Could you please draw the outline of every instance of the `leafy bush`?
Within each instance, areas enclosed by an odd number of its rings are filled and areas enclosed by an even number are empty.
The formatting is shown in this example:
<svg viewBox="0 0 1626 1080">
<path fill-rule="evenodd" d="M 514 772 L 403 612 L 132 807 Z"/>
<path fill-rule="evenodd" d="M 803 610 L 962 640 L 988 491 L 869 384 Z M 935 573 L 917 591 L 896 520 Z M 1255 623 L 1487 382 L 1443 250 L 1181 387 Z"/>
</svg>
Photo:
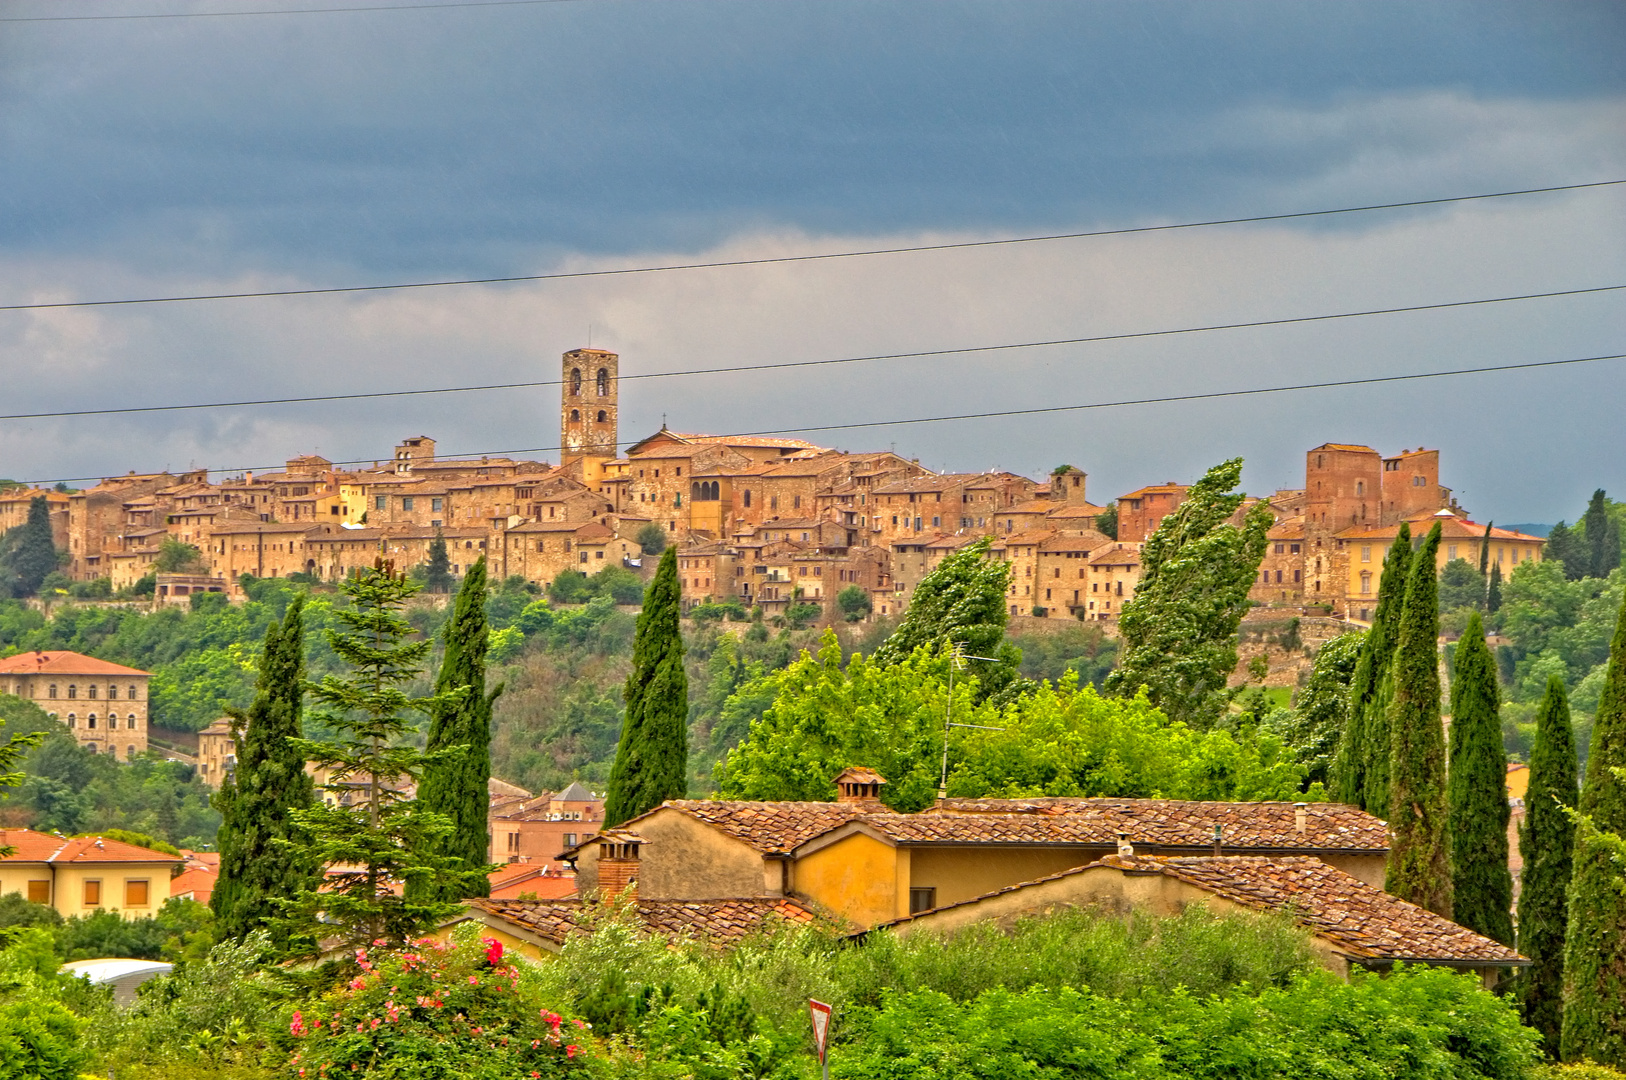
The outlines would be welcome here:
<svg viewBox="0 0 1626 1080">
<path fill-rule="evenodd" d="M 837 606 L 848 623 L 859 621 L 870 615 L 873 609 L 873 602 L 868 590 L 859 585 L 855 584 L 846 587 L 839 592 L 836 598 Z"/>
<path fill-rule="evenodd" d="M 453 946 L 427 938 L 417 943 L 417 950 L 370 957 L 364 949 L 355 953 L 360 975 L 289 1015 L 290 1069 L 307 1078 L 348 1076 L 369 1077 L 487 1080 L 570 1076 L 585 1072 L 583 1049 L 590 1041 L 581 1022 L 568 1020 L 553 1010 L 538 991 L 534 966 L 505 959 L 500 943 L 490 939 L 479 941 L 470 925 L 455 935 Z"/>
<path fill-rule="evenodd" d="M 89 1061 L 89 1055 L 79 1043 L 80 1020 L 58 1002 L 33 998 L 0 1003 L 0 1080 L 75 1080 Z"/>
</svg>

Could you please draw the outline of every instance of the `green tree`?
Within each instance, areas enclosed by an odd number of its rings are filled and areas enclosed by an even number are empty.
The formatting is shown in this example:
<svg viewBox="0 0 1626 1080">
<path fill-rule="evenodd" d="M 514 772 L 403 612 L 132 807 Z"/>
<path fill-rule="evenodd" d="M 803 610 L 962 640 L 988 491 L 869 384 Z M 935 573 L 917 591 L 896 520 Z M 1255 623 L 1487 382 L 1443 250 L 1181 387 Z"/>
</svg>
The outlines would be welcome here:
<svg viewBox="0 0 1626 1080">
<path fill-rule="evenodd" d="M 1141 552 L 1142 574 L 1133 599 L 1125 604 L 1120 618 L 1121 664 L 1106 680 L 1107 691 L 1130 697 L 1145 686 L 1151 700 L 1173 719 L 1207 728 L 1225 712 L 1225 682 L 1236 664 L 1237 627 L 1249 606 L 1248 595 L 1266 546 L 1266 534 L 1274 519 L 1263 501 L 1250 510 L 1240 530 L 1226 521 L 1242 506 L 1245 495 L 1231 492 L 1240 480 L 1243 461 L 1237 457 L 1214 467 L 1189 490 L 1186 500 L 1163 519 Z"/>
<path fill-rule="evenodd" d="M 1357 631 L 1342 635 L 1323 644 L 1316 655 L 1310 675 L 1293 709 L 1285 711 L 1272 727 L 1285 741 L 1294 760 L 1305 769 L 1305 783 L 1327 783 L 1337 750 L 1341 744 L 1350 713 L 1350 688 L 1358 665 L 1364 633 Z"/>
<path fill-rule="evenodd" d="M 423 580 L 428 592 L 439 594 L 449 592 L 453 582 L 447 546 L 443 536 L 438 529 L 428 548 L 427 559 L 423 573 Z"/>
<path fill-rule="evenodd" d="M 1612 570 L 1621 564 L 1621 541 L 1618 523 L 1609 512 L 1605 491 L 1600 489 L 1594 492 L 1581 523 L 1584 533 L 1587 576 L 1598 578 L 1607 578 Z"/>
<path fill-rule="evenodd" d="M 1495 662 L 1487 646 L 1479 613 L 1474 611 L 1456 649 L 1451 686 L 1451 718 L 1447 796 L 1449 821 L 1453 919 L 1460 924 L 1510 946 L 1515 942 L 1512 920 L 1512 880 L 1508 865 L 1508 828 L 1510 813 L 1507 795 L 1507 760 L 1500 727 L 1500 699 Z"/>
<path fill-rule="evenodd" d="M 1538 716 L 1525 802 L 1526 813 L 1519 832 L 1522 866 L 1518 913 L 1518 950 L 1532 962 L 1520 981 L 1518 990 L 1525 1023 L 1541 1033 L 1548 1056 L 1558 1057 L 1563 1010 L 1564 960 L 1569 889 L 1572 876 L 1575 826 L 1563 809 L 1578 804 L 1577 758 L 1568 702 L 1562 679 L 1551 676 Z"/>
<path fill-rule="evenodd" d="M 1586 1058 L 1618 1068 L 1626 1067 L 1626 915 L 1626 889 L 1620 885 L 1620 863 L 1609 847 L 1594 840 L 1577 844 L 1565 944 L 1565 985 L 1561 1053 L 1566 1062 Z M 1626 737 L 1626 602 L 1622 603 L 1617 617 L 1604 688 L 1599 701 L 1587 757 L 1586 774 L 1577 809 L 1600 831 L 1626 835 Z"/>
<path fill-rule="evenodd" d="M 37 496 L 30 500 L 26 522 L 9 530 L 0 539 L 0 596 L 27 597 L 36 593 L 47 576 L 58 568 L 58 558 L 49 517 L 49 508 L 45 496 Z"/>
<path fill-rule="evenodd" d="M 469 568 L 456 599 L 454 611 L 444 628 L 444 656 L 436 684 L 437 700 L 432 709 L 426 749 L 432 754 L 424 768 L 417 798 L 422 808 L 442 815 L 453 823 L 453 831 L 443 839 L 440 853 L 458 860 L 468 869 L 484 869 L 489 861 L 490 842 L 488 825 L 492 704 L 502 691 L 500 684 L 489 696 L 486 692 L 486 663 L 489 640 L 486 607 L 486 559 L 482 556 Z M 482 873 L 478 881 L 459 889 L 437 879 L 419 879 L 409 884 L 409 892 L 418 900 L 439 899 L 449 901 L 489 895 L 489 879 Z"/>
<path fill-rule="evenodd" d="M 219 833 L 220 877 L 209 900 L 221 938 L 240 939 L 259 929 L 270 929 L 279 948 L 287 945 L 275 900 L 315 886 L 319 874 L 292 814 L 310 808 L 315 793 L 296 742 L 303 737 L 302 712 L 305 683 L 303 596 L 295 596 L 282 619 L 266 628 L 255 698 L 246 713 L 235 713 L 236 769 L 223 783 L 213 802 L 223 817 Z"/>
<path fill-rule="evenodd" d="M 1582 539 L 1567 523 L 1561 521 L 1550 529 L 1543 553 L 1543 561 L 1557 563 L 1563 570 L 1566 577 L 1573 582 L 1588 575 L 1591 567 L 1590 551 Z"/>
<path fill-rule="evenodd" d="M 333 741 L 295 740 L 299 752 L 330 774 L 325 789 L 335 798 L 292 813 L 295 822 L 310 838 L 310 853 L 328 869 L 324 891 L 301 889 L 285 907 L 293 931 L 357 946 L 382 939 L 397 947 L 458 909 L 458 904 L 394 894 L 394 887 L 440 878 L 450 890 L 475 889 L 482 874 L 439 850 L 455 826 L 442 815 L 427 811 L 405 797 L 403 788 L 419 780 L 427 755 L 404 742 L 414 731 L 408 712 L 433 712 L 462 690 L 414 698 L 403 687 L 417 678 L 433 642 L 408 640 L 415 632 L 401 611 L 418 587 L 380 557 L 374 567 L 354 573 L 339 586 L 351 605 L 333 610 L 341 628 L 326 631 L 327 644 L 350 670 L 307 685 L 307 690 L 323 708 L 312 721 L 337 735 Z"/>
<path fill-rule="evenodd" d="M 846 587 L 839 592 L 836 598 L 836 604 L 847 622 L 857 622 L 869 616 L 873 609 L 873 603 L 869 591 L 860 585 L 854 584 Z"/>
<path fill-rule="evenodd" d="M 1492 566 L 1487 591 L 1485 609 L 1487 614 L 1494 615 L 1499 611 L 1502 603 L 1502 575 L 1500 562 Z"/>
<path fill-rule="evenodd" d="M 1382 568 L 1376 607 L 1371 627 L 1364 637 L 1351 683 L 1348 717 L 1332 771 L 1334 799 L 1382 817 L 1388 813 L 1389 736 L 1388 713 L 1388 671 L 1392 663 L 1412 553 L 1409 524 L 1402 522 Z"/>
<path fill-rule="evenodd" d="M 200 571 L 203 566 L 201 551 L 195 546 L 185 543 L 172 536 L 166 536 L 152 565 L 157 573 L 191 573 Z"/>
<path fill-rule="evenodd" d="M 1440 609 L 1442 613 L 1465 607 L 1480 607 L 1485 597 L 1486 577 L 1463 558 L 1450 560 L 1440 573 L 1439 584 Z"/>
<path fill-rule="evenodd" d="M 1445 755 L 1438 663 L 1438 610 L 1436 558 L 1441 529 L 1437 522 L 1412 558 L 1391 676 L 1389 809 L 1388 820 L 1392 836 L 1384 890 L 1447 918 L 1453 917 L 1450 836 L 1447 826 Z"/>
<path fill-rule="evenodd" d="M 1021 660 L 1020 650 L 1003 639 L 1008 619 L 1006 596 L 1010 586 L 1011 564 L 986 557 L 993 540 L 984 536 L 947 557 L 920 582 L 898 628 L 874 652 L 873 661 L 884 666 L 901 662 L 922 647 L 935 654 L 947 644 L 972 657 L 993 658 L 968 660 L 965 671 L 977 679 L 982 697 L 990 697 L 1014 683 Z"/>
<path fill-rule="evenodd" d="M 612 827 L 686 793 L 688 692 L 680 620 L 680 592 L 674 548 L 667 548 L 646 594 L 643 610 L 639 616 L 633 654 L 633 669 L 624 688 L 625 716 L 605 804 L 605 827 Z"/>
<path fill-rule="evenodd" d="M 1096 516 L 1094 526 L 1096 530 L 1111 539 L 1117 539 L 1118 527 L 1118 512 L 1116 503 L 1112 503 Z"/>
<path fill-rule="evenodd" d="M 662 554 L 668 546 L 668 540 L 665 530 L 656 522 L 650 521 L 639 528 L 635 535 L 635 540 L 639 544 L 643 554 L 649 556 L 657 556 Z"/>
</svg>

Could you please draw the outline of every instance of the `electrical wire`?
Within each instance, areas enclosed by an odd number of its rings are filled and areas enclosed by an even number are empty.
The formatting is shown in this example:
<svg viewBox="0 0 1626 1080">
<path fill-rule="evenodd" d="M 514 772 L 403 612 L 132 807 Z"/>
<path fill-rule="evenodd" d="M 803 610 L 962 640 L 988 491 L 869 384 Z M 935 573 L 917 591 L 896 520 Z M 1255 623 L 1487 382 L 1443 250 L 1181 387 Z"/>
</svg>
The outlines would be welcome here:
<svg viewBox="0 0 1626 1080">
<path fill-rule="evenodd" d="M 826 359 L 642 373 L 619 376 L 624 381 L 777 370 L 1004 351 L 1183 335 L 1217 331 L 1299 324 L 1382 315 L 1438 310 L 1625 290 L 1626 285 L 1609 285 L 1520 295 L 1243 322 L 1069 338 Z M 536 388 L 562 385 L 562 379 L 407 390 L 367 392 L 221 402 L 72 410 L 0 415 L 0 421 L 148 413 L 358 400 Z"/>
<path fill-rule="evenodd" d="M 262 9 L 235 11 L 220 11 L 61 16 L 32 16 L 0 17 L 0 23 L 43 23 L 156 20 L 192 18 L 207 18 L 399 11 L 535 6 L 568 3 L 582 3 L 588 0 L 467 0 L 467 2 L 451 2 L 393 5 L 364 5 L 316 8 Z"/>
<path fill-rule="evenodd" d="M 638 275 L 683 271 L 837 260 L 876 256 L 984 248 L 1066 240 L 1175 231 L 1219 226 L 1317 218 L 1384 210 L 1412 208 L 1624 185 L 1626 178 L 1478 194 L 1403 201 L 1319 210 L 1276 213 L 1210 220 L 975 241 L 856 250 L 840 252 L 540 274 L 348 286 L 96 300 L 1 304 L 0 311 L 20 311 L 343 294 Z"/>
<path fill-rule="evenodd" d="M 1051 414 L 1253 396 L 1445 378 L 1512 371 L 1542 369 L 1626 359 L 1626 353 L 1557 360 L 1525 362 L 1438 371 L 1410 373 L 1218 391 L 1115 400 L 1068 405 L 808 426 L 740 432 L 712 437 L 720 439 L 777 436 Z M 487 458 L 561 451 L 563 447 L 554 446 L 438 455 L 437 461 L 481 457 Z M 78 477 L 24 481 L 32 486 L 101 480 L 106 476 Z M 272 470 L 278 465 L 210 469 L 217 474 Z M 333 465 L 375 464 L 377 459 L 367 458 L 328 462 Z"/>
</svg>

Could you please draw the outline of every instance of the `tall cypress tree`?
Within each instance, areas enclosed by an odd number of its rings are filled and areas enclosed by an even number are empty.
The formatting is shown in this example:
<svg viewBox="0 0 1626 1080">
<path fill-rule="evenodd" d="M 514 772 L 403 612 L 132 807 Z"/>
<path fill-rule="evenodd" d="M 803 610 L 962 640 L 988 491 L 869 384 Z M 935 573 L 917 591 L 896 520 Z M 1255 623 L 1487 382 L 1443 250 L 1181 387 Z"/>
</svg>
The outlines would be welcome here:
<svg viewBox="0 0 1626 1080">
<path fill-rule="evenodd" d="M 1453 915 L 1450 840 L 1447 824 L 1445 746 L 1441 713 L 1438 647 L 1439 624 L 1436 556 L 1442 530 L 1437 522 L 1412 558 L 1394 661 L 1391 672 L 1389 814 L 1391 841 L 1384 890 L 1450 919 Z"/>
<path fill-rule="evenodd" d="M 674 547 L 667 547 L 650 586 L 637 624 L 632 669 L 625 687 L 626 712 L 605 804 L 605 827 L 613 827 L 670 799 L 682 798 L 686 792 L 688 695 L 680 623 L 680 596 Z"/>
<path fill-rule="evenodd" d="M 488 635 L 486 608 L 487 563 L 483 555 L 469 570 L 457 595 L 453 614 L 444 627 L 444 656 L 436 684 L 437 700 L 432 710 L 426 750 L 430 753 L 417 794 L 422 808 L 445 815 L 453 823 L 454 831 L 441 842 L 441 853 L 461 859 L 468 868 L 484 867 L 489 861 L 489 796 L 491 719 L 493 704 L 502 687 L 486 695 L 485 676 Z M 489 879 L 483 876 L 470 887 L 449 890 L 442 879 L 420 879 L 410 886 L 416 894 L 448 900 L 489 895 Z M 449 693 L 461 687 L 467 688 L 460 696 Z"/>
<path fill-rule="evenodd" d="M 1487 591 L 1486 610 L 1487 614 L 1494 614 L 1499 611 L 1502 601 L 1502 575 L 1499 562 L 1492 567 Z"/>
<path fill-rule="evenodd" d="M 1579 798 L 1577 760 L 1570 711 L 1563 681 L 1551 675 L 1540 707 L 1530 762 L 1525 818 L 1520 827 L 1521 885 L 1518 909 L 1518 950 L 1532 961 L 1518 985 L 1524 1022 L 1541 1033 L 1548 1056 L 1558 1056 L 1563 1007 L 1564 958 L 1569 889 L 1572 873 L 1575 826 L 1562 808 L 1575 806 Z"/>
<path fill-rule="evenodd" d="M 1618 528 L 1608 511 L 1605 491 L 1599 488 L 1594 493 L 1582 520 L 1585 532 L 1585 557 L 1588 577 L 1605 578 L 1621 563 L 1621 546 Z"/>
<path fill-rule="evenodd" d="M 1564 1061 L 1586 1058 L 1618 1068 L 1626 1067 L 1626 892 L 1619 887 L 1621 868 L 1604 845 L 1584 841 L 1577 843 L 1565 945 L 1565 986 L 1561 1049 Z M 1589 746 L 1585 782 L 1579 797 L 1579 810 L 1599 830 L 1626 836 L 1626 780 L 1616 772 L 1626 768 L 1626 603 L 1622 601 Z"/>
<path fill-rule="evenodd" d="M 1387 815 L 1388 735 L 1386 699 L 1380 701 L 1380 689 L 1392 660 L 1412 551 L 1409 527 L 1404 521 L 1384 561 L 1372 626 L 1363 639 L 1349 693 L 1348 718 L 1333 768 L 1334 796 L 1340 802 L 1360 807 L 1378 816 Z"/>
<path fill-rule="evenodd" d="M 1500 730 L 1499 697 L 1495 661 L 1487 646 L 1479 612 L 1474 612 L 1457 646 L 1451 688 L 1451 718 L 1447 799 L 1450 827 L 1453 919 L 1460 924 L 1510 946 L 1515 942 L 1512 920 L 1512 879 L 1508 864 L 1508 826 L 1511 814 L 1506 791 L 1507 763 Z"/>
<path fill-rule="evenodd" d="M 286 930 L 272 919 L 280 913 L 275 901 L 314 886 L 319 872 L 306 851 L 303 833 L 291 813 L 311 807 L 314 785 L 304 770 L 304 757 L 294 742 L 302 737 L 301 715 L 304 686 L 303 594 L 294 596 L 280 622 L 271 622 L 263 642 L 256 696 L 246 714 L 238 714 L 237 767 L 214 798 L 223 820 L 219 830 L 220 876 L 210 900 L 221 938 L 240 938 L 257 928 L 268 927 L 279 947 L 286 944 Z"/>
<path fill-rule="evenodd" d="M 44 495 L 31 498 L 26 522 L 7 531 L 0 539 L 0 595 L 33 596 L 43 581 L 58 566 L 58 555 L 49 518 L 49 507 Z"/>
</svg>

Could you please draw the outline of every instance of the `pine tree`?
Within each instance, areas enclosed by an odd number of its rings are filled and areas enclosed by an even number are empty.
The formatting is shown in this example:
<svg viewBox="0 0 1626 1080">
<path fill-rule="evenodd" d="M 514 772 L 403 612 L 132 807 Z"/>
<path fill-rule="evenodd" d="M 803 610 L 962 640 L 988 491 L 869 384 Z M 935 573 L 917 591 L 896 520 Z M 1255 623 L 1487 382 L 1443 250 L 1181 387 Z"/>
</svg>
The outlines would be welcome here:
<svg viewBox="0 0 1626 1080">
<path fill-rule="evenodd" d="M 492 706 L 502 687 L 485 694 L 486 656 L 489 638 L 486 611 L 487 564 L 483 556 L 468 571 L 457 596 L 453 614 L 445 625 L 443 660 L 435 688 L 441 703 L 432 709 L 426 749 L 432 757 L 426 762 L 417 798 L 424 809 L 442 814 L 451 820 L 455 829 L 441 847 L 441 853 L 460 859 L 469 868 L 485 867 L 489 860 L 490 845 L 488 824 Z M 489 895 L 489 879 L 483 876 L 473 889 L 447 890 L 439 880 L 413 883 L 414 896 L 455 900 Z M 466 688 L 460 696 L 451 692 Z"/>
<path fill-rule="evenodd" d="M 1525 802 L 1526 810 L 1519 837 L 1522 867 L 1518 914 L 1518 950 L 1532 962 L 1520 981 L 1519 992 L 1524 1023 L 1541 1033 L 1548 1056 L 1558 1056 L 1563 1007 L 1564 959 L 1569 890 L 1572 872 L 1575 825 L 1562 810 L 1578 803 L 1577 759 L 1569 707 L 1563 681 L 1551 675 L 1538 715 Z"/>
<path fill-rule="evenodd" d="M 447 546 L 442 534 L 437 530 L 436 534 L 429 544 L 426 563 L 423 572 L 423 578 L 426 588 L 433 593 L 446 593 L 453 583 Z"/>
<path fill-rule="evenodd" d="M 1389 711 L 1390 764 L 1389 785 L 1391 843 L 1384 890 L 1450 919 L 1453 915 L 1450 840 L 1447 823 L 1444 733 L 1441 719 L 1437 640 L 1439 631 L 1436 558 L 1441 531 L 1437 522 L 1412 558 L 1390 680 L 1393 696 Z"/>
<path fill-rule="evenodd" d="M 318 873 L 292 814 L 311 807 L 314 789 L 295 741 L 303 736 L 301 720 L 304 685 L 303 594 L 292 598 L 282 620 L 269 624 L 262 647 L 256 695 L 248 711 L 235 716 L 236 767 L 213 800 L 223 816 L 219 831 L 220 875 L 210 899 L 219 937 L 241 939 L 254 930 L 268 928 L 279 948 L 287 946 L 285 927 L 275 921 L 280 912 L 276 901 L 315 885 Z"/>
<path fill-rule="evenodd" d="M 1621 869 L 1606 846 L 1581 841 L 1576 847 L 1565 944 L 1565 986 L 1561 1052 L 1565 1062 L 1587 1058 L 1617 1068 L 1626 1067 L 1626 892 L 1620 886 Z M 1626 603 L 1622 601 L 1589 746 L 1585 781 L 1579 797 L 1579 810 L 1597 830 L 1626 835 L 1626 774 L 1619 771 L 1626 768 Z"/>
<path fill-rule="evenodd" d="M 1499 562 L 1492 567 L 1487 593 L 1486 612 L 1493 615 L 1499 611 L 1502 601 L 1502 575 Z"/>
<path fill-rule="evenodd" d="M 1512 880 L 1508 865 L 1508 829 L 1510 810 L 1506 791 L 1507 763 L 1500 730 L 1499 693 L 1495 661 L 1487 646 L 1479 613 L 1474 611 L 1456 649 L 1451 688 L 1451 717 L 1447 798 L 1451 838 L 1452 916 L 1456 922 L 1504 944 L 1513 945 Z"/>
<path fill-rule="evenodd" d="M 1227 705 L 1226 681 L 1236 664 L 1237 628 L 1250 603 L 1248 594 L 1257 577 L 1273 520 L 1266 503 L 1260 502 L 1247 515 L 1240 529 L 1227 521 L 1246 501 L 1242 492 L 1231 493 L 1241 479 L 1242 458 L 1234 458 L 1212 468 L 1190 489 L 1184 502 L 1163 519 L 1141 551 L 1142 574 L 1133 599 L 1125 604 L 1120 618 L 1120 665 L 1105 681 L 1107 692 L 1131 697 L 1145 686 L 1149 699 L 1173 719 L 1206 729 L 1222 716 Z"/>
<path fill-rule="evenodd" d="M 1370 630 L 1364 636 L 1351 683 L 1347 721 L 1332 770 L 1335 799 L 1379 816 L 1387 815 L 1388 741 L 1387 698 L 1382 691 L 1393 656 L 1412 552 L 1409 525 L 1402 521 L 1396 539 L 1387 553 L 1380 579 L 1377 604 Z"/>
<path fill-rule="evenodd" d="M 1618 527 L 1609 513 L 1605 490 L 1600 489 L 1595 491 L 1582 521 L 1585 538 L 1585 554 L 1588 576 L 1596 578 L 1607 578 L 1612 570 L 1621 564 L 1621 548 Z"/>
<path fill-rule="evenodd" d="M 26 522 L 7 531 L 0 539 L 0 596 L 28 597 L 35 594 L 44 580 L 58 566 L 58 555 L 49 518 L 49 506 L 44 496 L 37 496 L 30 500 Z"/>
<path fill-rule="evenodd" d="M 328 869 L 324 891 L 303 889 L 285 906 L 292 929 L 319 938 L 338 937 L 346 946 L 363 946 L 381 939 L 396 947 L 460 909 L 459 904 L 418 897 L 421 882 L 439 879 L 453 892 L 475 889 L 484 874 L 439 851 L 455 827 L 445 816 L 425 810 L 403 793 L 421 774 L 426 754 L 405 743 L 415 730 L 406 713 L 435 711 L 464 693 L 460 690 L 413 699 L 402 688 L 418 676 L 433 642 L 408 640 L 416 632 L 401 613 L 407 599 L 420 589 L 380 557 L 374 567 L 354 573 L 340 585 L 350 604 L 333 611 L 345 629 L 327 631 L 328 643 L 350 670 L 346 675 L 331 674 L 306 689 L 324 709 L 315 719 L 338 736 L 332 741 L 295 740 L 297 750 L 329 774 L 324 789 L 336 797 L 291 815 L 310 838 L 309 851 Z M 396 895 L 396 886 L 408 886 L 412 894 Z"/>
<path fill-rule="evenodd" d="M 626 712 L 605 804 L 605 828 L 612 827 L 686 793 L 688 695 L 680 622 L 680 590 L 677 577 L 675 548 L 666 548 L 637 621 L 632 670 L 625 687 Z"/>
</svg>

